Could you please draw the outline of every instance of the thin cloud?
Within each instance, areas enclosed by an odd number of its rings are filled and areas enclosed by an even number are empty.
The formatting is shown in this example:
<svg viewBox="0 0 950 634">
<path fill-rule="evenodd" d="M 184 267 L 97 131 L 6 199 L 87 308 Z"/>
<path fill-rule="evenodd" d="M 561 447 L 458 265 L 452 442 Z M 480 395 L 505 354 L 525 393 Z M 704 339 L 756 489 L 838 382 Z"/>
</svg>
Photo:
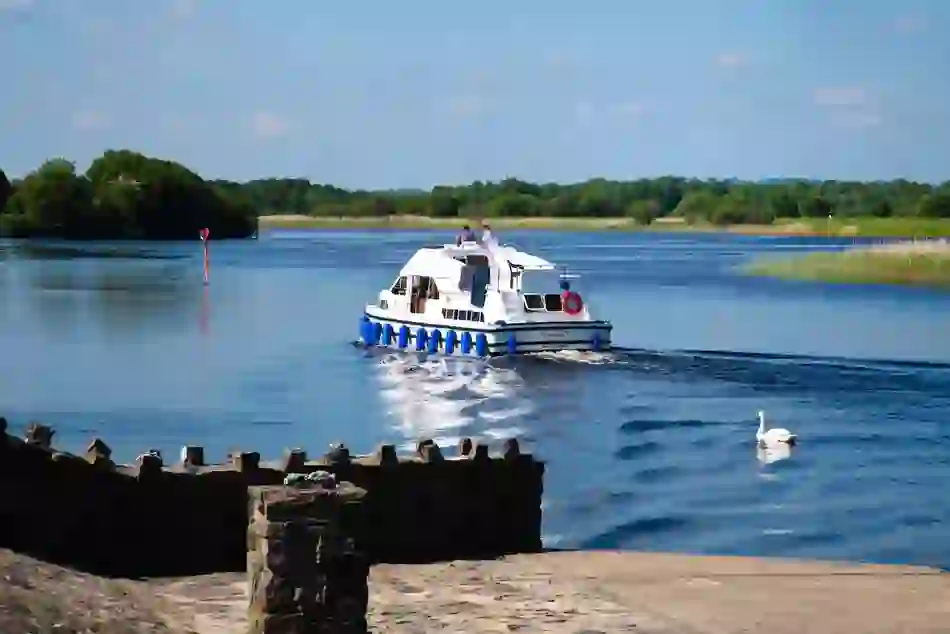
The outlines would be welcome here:
<svg viewBox="0 0 950 634">
<path fill-rule="evenodd" d="M 557 69 L 562 69 L 572 65 L 572 59 L 565 53 L 557 51 L 552 51 L 545 54 L 543 58 L 543 61 L 546 66 Z"/>
<path fill-rule="evenodd" d="M 861 87 L 857 86 L 820 87 L 813 91 L 812 97 L 815 104 L 829 113 L 831 123 L 836 127 L 850 129 L 862 129 L 876 127 L 882 125 L 882 116 L 877 107 L 866 91 Z"/>
<path fill-rule="evenodd" d="M 190 132 L 193 127 L 193 121 L 187 117 L 181 115 L 169 114 L 161 116 L 161 126 L 165 131 L 174 135 L 182 135 Z"/>
<path fill-rule="evenodd" d="M 832 117 L 832 123 L 837 127 L 849 129 L 862 129 L 876 127 L 882 125 L 882 118 L 879 113 L 871 112 L 837 112 Z"/>
<path fill-rule="evenodd" d="M 0 11 L 5 11 L 26 10 L 31 9 L 34 5 L 34 0 L 0 0 Z"/>
<path fill-rule="evenodd" d="M 725 52 L 716 56 L 715 61 L 716 65 L 725 68 L 733 68 L 743 66 L 745 65 L 747 61 L 744 55 L 734 52 Z"/>
<path fill-rule="evenodd" d="M 267 111 L 259 111 L 252 114 L 250 125 L 252 132 L 256 137 L 270 139 L 283 137 L 289 133 L 290 125 L 283 117 L 275 113 Z"/>
<path fill-rule="evenodd" d="M 574 104 L 574 115 L 576 120 L 580 123 L 589 123 L 593 118 L 595 109 L 592 103 L 585 101 Z"/>
<path fill-rule="evenodd" d="M 180 20 L 186 20 L 192 17 L 196 13 L 198 6 L 198 0 L 173 0 L 171 11 L 173 17 Z"/>
<path fill-rule="evenodd" d="M 87 131 L 100 130 L 108 127 L 110 120 L 109 116 L 104 112 L 92 110 L 76 111 L 71 117 L 71 121 L 73 128 L 81 131 Z"/>
<path fill-rule="evenodd" d="M 915 14 L 911 14 L 902 16 L 895 20 L 893 24 L 893 28 L 898 34 L 907 35 L 923 32 L 927 29 L 927 20 L 923 15 Z"/>
<path fill-rule="evenodd" d="M 867 100 L 867 94 L 863 88 L 855 86 L 846 86 L 842 87 L 826 87 L 818 88 L 813 91 L 813 99 L 816 104 L 823 107 L 848 107 L 861 106 L 865 104 Z"/>
<path fill-rule="evenodd" d="M 110 35 L 115 29 L 115 25 L 113 21 L 108 18 L 100 16 L 96 17 L 92 17 L 81 18 L 79 27 L 84 34 L 95 37 L 104 37 Z"/>
<path fill-rule="evenodd" d="M 494 108 L 494 104 L 486 97 L 475 94 L 460 96 L 448 99 L 446 106 L 449 113 L 454 116 L 459 118 L 466 119 L 474 118 L 490 113 Z"/>
<path fill-rule="evenodd" d="M 627 101 L 610 105 L 610 111 L 616 114 L 627 117 L 638 117 L 643 114 L 645 109 L 643 104 L 637 101 Z"/>
</svg>

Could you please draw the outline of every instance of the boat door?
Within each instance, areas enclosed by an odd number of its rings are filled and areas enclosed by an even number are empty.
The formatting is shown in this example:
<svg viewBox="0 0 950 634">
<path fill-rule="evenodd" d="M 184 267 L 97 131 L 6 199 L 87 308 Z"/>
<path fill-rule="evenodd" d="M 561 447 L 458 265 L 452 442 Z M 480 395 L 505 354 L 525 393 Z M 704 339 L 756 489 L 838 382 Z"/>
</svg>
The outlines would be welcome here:
<svg viewBox="0 0 950 634">
<path fill-rule="evenodd" d="M 411 276 L 410 309 L 410 313 L 415 314 L 424 314 L 426 306 L 427 300 L 431 299 L 435 300 L 439 299 L 438 289 L 434 279 L 427 276 Z"/>
<path fill-rule="evenodd" d="M 472 267 L 471 276 L 471 301 L 474 307 L 483 307 L 486 299 L 487 289 L 488 284 L 491 283 L 491 266 L 487 257 L 482 255 L 469 255 L 467 258 L 467 266 Z"/>
</svg>

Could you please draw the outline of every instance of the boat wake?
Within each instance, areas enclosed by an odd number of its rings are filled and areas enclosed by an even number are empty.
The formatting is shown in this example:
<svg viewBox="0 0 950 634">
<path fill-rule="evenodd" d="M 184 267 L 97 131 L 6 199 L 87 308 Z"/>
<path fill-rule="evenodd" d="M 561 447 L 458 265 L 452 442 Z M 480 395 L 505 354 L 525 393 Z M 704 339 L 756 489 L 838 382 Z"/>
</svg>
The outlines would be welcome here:
<svg viewBox="0 0 950 634">
<path fill-rule="evenodd" d="M 525 356 L 558 362 L 577 363 L 591 365 L 603 365 L 613 363 L 621 359 L 622 356 L 614 352 L 601 352 L 568 350 L 553 352 L 545 352 L 531 353 Z"/>
<path fill-rule="evenodd" d="M 486 372 L 489 368 L 522 370 L 535 364 L 562 365 L 605 366 L 612 369 L 654 370 L 664 374 L 698 372 L 704 369 L 715 372 L 748 369 L 786 373 L 800 371 L 838 373 L 842 376 L 885 372 L 909 379 L 936 380 L 942 383 L 950 380 L 950 363 L 892 359 L 853 358 L 832 356 L 783 354 L 720 350 L 659 350 L 625 347 L 615 347 L 605 352 L 571 350 L 538 352 L 486 358 L 455 356 L 412 351 L 395 351 L 389 348 L 366 347 L 358 340 L 351 344 L 365 351 L 367 355 L 381 358 L 380 364 L 394 363 L 393 359 L 410 359 L 406 371 L 414 371 L 423 366 L 429 371 L 443 375 L 473 375 Z"/>
<path fill-rule="evenodd" d="M 532 413 L 533 405 L 523 389 L 523 380 L 515 370 L 491 366 L 488 360 L 385 351 L 377 361 L 375 376 L 387 415 L 394 429 L 406 442 L 398 449 L 404 453 L 414 451 L 414 442 L 420 438 L 430 438 L 443 447 L 457 445 L 460 439 L 467 436 L 494 439 L 525 436 L 525 429 L 515 422 Z"/>
</svg>

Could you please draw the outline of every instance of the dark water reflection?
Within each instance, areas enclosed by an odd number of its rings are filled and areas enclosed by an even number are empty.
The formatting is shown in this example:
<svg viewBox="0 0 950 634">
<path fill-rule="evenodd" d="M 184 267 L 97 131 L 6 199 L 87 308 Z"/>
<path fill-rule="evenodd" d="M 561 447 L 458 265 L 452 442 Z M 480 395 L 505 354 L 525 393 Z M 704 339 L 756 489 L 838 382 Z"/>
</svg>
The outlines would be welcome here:
<svg viewBox="0 0 950 634">
<path fill-rule="evenodd" d="M 78 450 L 93 435 L 103 436 L 122 460 L 152 446 L 173 454 L 185 442 L 203 443 L 213 460 L 236 446 L 274 456 L 285 446 L 302 446 L 314 453 L 338 439 L 361 451 L 379 442 L 431 436 L 447 444 L 466 434 L 498 440 L 513 435 L 548 460 L 544 526 L 549 543 L 570 546 L 857 558 L 950 565 L 950 505 L 942 489 L 950 466 L 950 296 L 920 289 L 788 283 L 738 276 L 733 268 L 755 255 L 841 248 L 845 241 L 725 236 L 515 233 L 504 238 L 564 263 L 583 276 L 579 284 L 588 304 L 614 322 L 616 341 L 629 349 L 607 355 L 551 355 L 515 360 L 444 360 L 352 348 L 361 309 L 419 246 L 445 237 L 434 232 L 288 231 L 263 235 L 259 241 L 212 244 L 211 286 L 202 286 L 199 244 L 0 244 L 0 349 L 6 362 L 0 382 L 0 411 L 18 425 L 36 417 L 56 425 L 59 445 Z M 788 455 L 761 454 L 753 444 L 757 409 L 799 434 L 802 444 Z"/>
</svg>

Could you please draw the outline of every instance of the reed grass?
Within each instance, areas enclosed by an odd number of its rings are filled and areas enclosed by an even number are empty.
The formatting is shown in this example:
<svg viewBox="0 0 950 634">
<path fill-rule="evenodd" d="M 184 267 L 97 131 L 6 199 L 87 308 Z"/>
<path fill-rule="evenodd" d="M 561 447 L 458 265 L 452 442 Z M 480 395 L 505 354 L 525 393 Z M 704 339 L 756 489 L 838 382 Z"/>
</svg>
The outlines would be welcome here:
<svg viewBox="0 0 950 634">
<path fill-rule="evenodd" d="M 941 288 L 950 288 L 950 244 L 945 239 L 936 241 L 906 242 L 879 245 L 836 252 L 823 252 L 783 258 L 766 258 L 754 261 L 741 269 L 746 273 L 783 279 L 858 284 L 892 284 Z"/>
</svg>

